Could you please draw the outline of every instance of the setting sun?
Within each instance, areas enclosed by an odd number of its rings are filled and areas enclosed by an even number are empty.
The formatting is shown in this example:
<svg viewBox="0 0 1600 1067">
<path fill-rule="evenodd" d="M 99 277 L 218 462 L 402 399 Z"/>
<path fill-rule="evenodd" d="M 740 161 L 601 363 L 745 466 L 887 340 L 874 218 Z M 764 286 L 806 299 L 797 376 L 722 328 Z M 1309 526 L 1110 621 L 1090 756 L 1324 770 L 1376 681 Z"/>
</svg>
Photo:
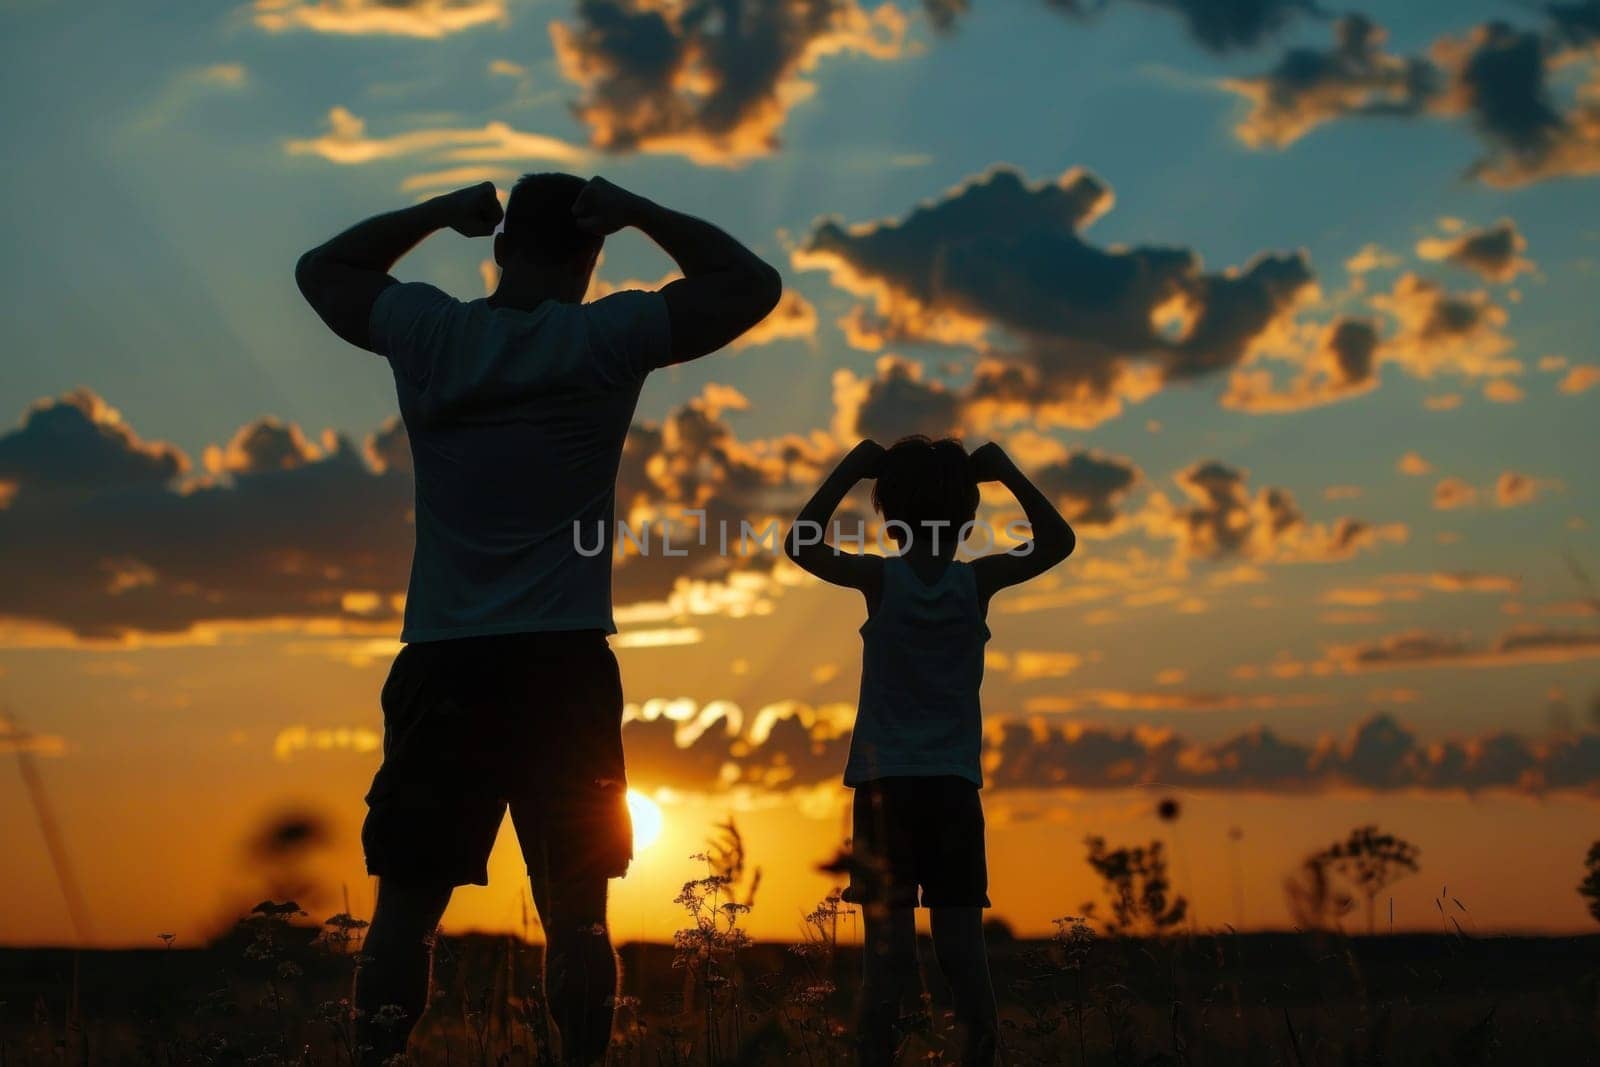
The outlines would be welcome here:
<svg viewBox="0 0 1600 1067">
<path fill-rule="evenodd" d="M 647 849 L 659 839 L 663 826 L 663 813 L 658 804 L 646 795 L 634 790 L 629 790 L 626 798 L 633 826 L 634 847 L 636 852 Z"/>
</svg>

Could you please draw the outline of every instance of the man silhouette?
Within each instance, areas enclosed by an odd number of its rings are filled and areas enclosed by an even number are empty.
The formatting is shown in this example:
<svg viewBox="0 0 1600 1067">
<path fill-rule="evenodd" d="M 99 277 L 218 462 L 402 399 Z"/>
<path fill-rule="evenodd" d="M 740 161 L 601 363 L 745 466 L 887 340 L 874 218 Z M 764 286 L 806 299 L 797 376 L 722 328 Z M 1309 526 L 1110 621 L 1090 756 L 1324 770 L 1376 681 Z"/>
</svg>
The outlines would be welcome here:
<svg viewBox="0 0 1600 1067">
<path fill-rule="evenodd" d="M 362 844 L 380 889 L 354 997 L 371 1063 L 399 1054 L 428 1001 L 433 935 L 456 884 L 487 884 L 486 860 L 508 805 L 547 940 L 545 988 L 566 1063 L 600 1063 L 609 1043 L 617 969 L 606 925 L 607 880 L 625 874 L 632 852 L 621 741 L 622 688 L 611 649 L 611 548 L 617 468 L 642 382 L 650 370 L 715 352 L 767 316 L 782 294 L 778 273 L 722 230 L 598 179 L 546 173 L 524 176 L 511 191 L 505 211 L 487 182 L 362 222 L 301 257 L 295 279 L 310 305 L 338 337 L 389 359 L 414 462 L 416 542 L 401 637 L 405 643 L 383 687 L 384 755 L 369 794 Z M 427 284 L 397 282 L 387 271 L 435 229 L 487 237 L 504 218 L 493 252 L 503 274 L 493 296 L 462 302 Z M 643 232 L 676 261 L 684 277 L 655 292 L 630 290 L 582 303 L 605 236 L 630 225 Z M 589 531 L 603 529 L 607 551 L 586 555 L 576 551 L 575 527 Z"/>
</svg>

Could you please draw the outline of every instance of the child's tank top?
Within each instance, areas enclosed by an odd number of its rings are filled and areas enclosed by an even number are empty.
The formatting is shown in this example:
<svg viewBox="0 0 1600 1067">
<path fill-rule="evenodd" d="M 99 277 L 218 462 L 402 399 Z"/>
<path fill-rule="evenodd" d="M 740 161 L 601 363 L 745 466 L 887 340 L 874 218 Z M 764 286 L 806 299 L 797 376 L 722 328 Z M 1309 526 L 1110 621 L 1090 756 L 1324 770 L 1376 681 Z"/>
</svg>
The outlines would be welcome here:
<svg viewBox="0 0 1600 1067">
<path fill-rule="evenodd" d="M 955 775 L 982 786 L 980 690 L 984 666 L 984 648 L 990 634 L 981 609 L 974 570 L 969 563 L 951 560 L 934 583 L 924 583 L 904 558 L 885 557 L 880 604 L 861 627 L 863 658 L 860 697 L 844 782 L 848 786 L 883 777 Z"/>
</svg>

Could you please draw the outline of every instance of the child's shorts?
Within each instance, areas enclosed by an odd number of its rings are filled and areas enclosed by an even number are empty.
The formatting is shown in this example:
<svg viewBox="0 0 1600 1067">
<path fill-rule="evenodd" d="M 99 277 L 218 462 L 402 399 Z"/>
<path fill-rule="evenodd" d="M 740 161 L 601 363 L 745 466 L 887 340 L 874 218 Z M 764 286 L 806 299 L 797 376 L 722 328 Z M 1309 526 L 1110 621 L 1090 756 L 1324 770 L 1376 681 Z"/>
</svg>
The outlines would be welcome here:
<svg viewBox="0 0 1600 1067">
<path fill-rule="evenodd" d="M 919 903 L 924 907 L 989 907 L 983 816 L 977 785 L 958 776 L 910 776 L 874 779 L 856 786 L 853 804 L 850 882 L 843 899 L 863 906 L 916 907 Z"/>
</svg>

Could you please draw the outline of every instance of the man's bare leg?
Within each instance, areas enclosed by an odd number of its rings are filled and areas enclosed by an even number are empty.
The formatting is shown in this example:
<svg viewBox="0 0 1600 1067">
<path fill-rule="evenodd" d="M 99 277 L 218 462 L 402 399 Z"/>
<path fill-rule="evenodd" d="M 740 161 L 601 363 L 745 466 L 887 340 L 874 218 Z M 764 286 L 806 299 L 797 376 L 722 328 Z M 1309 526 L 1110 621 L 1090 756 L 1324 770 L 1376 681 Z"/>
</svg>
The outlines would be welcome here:
<svg viewBox="0 0 1600 1067">
<path fill-rule="evenodd" d="M 409 1035 L 428 1004 L 434 935 L 452 894 L 452 885 L 408 885 L 381 878 L 373 919 L 362 949 L 364 960 L 358 971 L 353 1002 L 358 1013 L 358 1043 L 371 1049 L 363 1057 L 364 1064 L 381 1064 L 395 1054 L 404 1053 Z M 375 1021 L 376 1014 L 393 1005 L 403 1013 L 398 1020 Z"/>
<path fill-rule="evenodd" d="M 618 970 L 606 920 L 607 879 L 595 878 L 547 884 L 537 876 L 531 878 L 533 894 L 545 933 L 545 990 L 552 1020 L 560 1036 L 563 1063 L 584 1066 L 603 1064 L 610 1044 L 617 988 Z"/>
</svg>

